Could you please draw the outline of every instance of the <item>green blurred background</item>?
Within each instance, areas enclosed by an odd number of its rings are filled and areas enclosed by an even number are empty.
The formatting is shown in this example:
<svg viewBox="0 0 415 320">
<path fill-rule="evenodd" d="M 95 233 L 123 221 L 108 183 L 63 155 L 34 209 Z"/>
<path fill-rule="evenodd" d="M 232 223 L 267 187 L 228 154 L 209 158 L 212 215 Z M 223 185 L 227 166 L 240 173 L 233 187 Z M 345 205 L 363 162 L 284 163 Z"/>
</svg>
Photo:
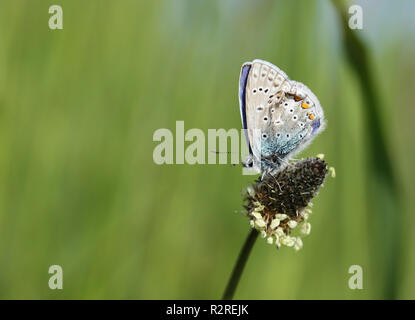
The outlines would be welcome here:
<svg viewBox="0 0 415 320">
<path fill-rule="evenodd" d="M 415 81 L 415 1 L 357 1 L 363 8 L 364 29 L 354 31 L 368 48 L 378 97 L 381 122 L 397 183 L 395 190 L 398 196 L 390 198 L 394 231 L 382 234 L 383 224 L 388 226 L 375 203 L 378 199 L 368 196 L 371 181 L 376 181 L 377 173 L 370 170 L 371 157 L 367 145 L 368 126 L 363 114 L 361 87 L 346 58 L 340 20 L 330 1 L 167 0 L 163 1 L 0 0 L 0 298 L 101 299 L 220 299 L 241 246 L 249 229 L 248 220 L 236 212 L 242 209 L 241 191 L 254 177 L 241 175 L 241 168 L 228 165 L 157 165 L 153 163 L 153 132 L 159 128 L 175 129 L 175 120 L 184 120 L 186 129 L 241 128 L 237 94 L 240 67 L 243 62 L 261 58 L 276 64 L 293 79 L 304 82 L 315 92 L 324 108 L 328 122 L 327 128 L 301 156 L 324 153 L 329 164 L 337 169 L 337 178 L 329 179 L 314 202 L 311 235 L 304 239 L 304 249 L 298 252 L 288 248 L 277 250 L 261 239 L 257 241 L 236 294 L 236 299 L 314 299 L 415 298 L 415 285 L 414 146 L 413 122 L 415 115 L 413 92 Z M 63 30 L 50 31 L 48 7 L 54 3 L 63 7 Z M 63 290 L 50 290 L 48 268 L 54 264 L 62 265 L 64 275 Z M 362 265 L 364 290 L 350 290 L 348 268 L 356 264 Z M 384 268 L 382 260 L 390 264 L 394 275 Z M 385 288 L 391 278 L 395 289 Z M 383 189 L 390 192 L 387 180 Z"/>
</svg>

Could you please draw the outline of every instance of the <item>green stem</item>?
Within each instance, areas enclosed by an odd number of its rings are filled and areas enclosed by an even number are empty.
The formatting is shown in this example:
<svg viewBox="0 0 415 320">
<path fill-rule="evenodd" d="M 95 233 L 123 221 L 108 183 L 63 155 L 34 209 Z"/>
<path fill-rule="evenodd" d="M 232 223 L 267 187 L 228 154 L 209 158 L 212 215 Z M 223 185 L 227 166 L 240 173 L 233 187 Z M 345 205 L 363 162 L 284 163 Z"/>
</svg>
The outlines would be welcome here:
<svg viewBox="0 0 415 320">
<path fill-rule="evenodd" d="M 238 259 L 235 265 L 222 298 L 224 300 L 229 300 L 233 299 L 234 294 L 247 261 L 250 253 L 256 240 L 258 235 L 258 230 L 252 229 L 248 235 L 242 248 L 239 254 Z"/>
</svg>

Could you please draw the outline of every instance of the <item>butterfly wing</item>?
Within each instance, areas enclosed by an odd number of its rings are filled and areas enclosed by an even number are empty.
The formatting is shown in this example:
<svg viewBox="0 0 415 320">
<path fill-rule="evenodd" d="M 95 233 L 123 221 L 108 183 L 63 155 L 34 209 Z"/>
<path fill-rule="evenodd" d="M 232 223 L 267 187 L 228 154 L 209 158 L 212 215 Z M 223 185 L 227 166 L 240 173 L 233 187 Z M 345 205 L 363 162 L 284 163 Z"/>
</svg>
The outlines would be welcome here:
<svg viewBox="0 0 415 320">
<path fill-rule="evenodd" d="M 247 130 L 251 148 L 255 159 L 259 160 L 264 156 L 270 156 L 274 151 L 272 146 L 268 143 L 273 141 L 272 133 L 273 129 L 272 123 L 273 119 L 277 119 L 281 109 L 271 107 L 278 104 L 284 94 L 290 87 L 290 81 L 287 75 L 281 70 L 275 66 L 267 62 L 260 60 L 254 60 L 247 78 L 245 91 L 246 117 Z"/>
<path fill-rule="evenodd" d="M 248 140 L 254 159 L 262 165 L 267 162 L 270 166 L 279 167 L 286 158 L 302 150 L 322 128 L 324 123 L 324 115 L 320 104 L 314 94 L 303 84 L 289 79 L 285 73 L 277 67 L 265 61 L 255 59 L 253 62 L 244 64 L 241 71 L 240 86 L 240 102 L 243 127 L 247 129 Z"/>
<path fill-rule="evenodd" d="M 285 122 L 279 136 L 277 131 L 277 141 L 276 150 L 282 155 L 288 158 L 297 154 L 307 146 L 325 127 L 324 113 L 319 101 L 309 88 L 300 82 L 295 81 L 291 81 L 291 87 L 285 94 L 284 98 L 280 102 L 280 106 L 283 111 L 281 117 Z"/>
<path fill-rule="evenodd" d="M 250 146 L 249 139 L 249 137 L 246 130 L 247 129 L 246 114 L 246 86 L 247 80 L 251 67 L 251 63 L 246 63 L 242 65 L 239 82 L 239 100 L 241 116 L 242 124 L 244 130 L 245 128 L 245 134 L 247 143 L 249 150 L 249 151 L 252 155 L 252 150 Z"/>
</svg>

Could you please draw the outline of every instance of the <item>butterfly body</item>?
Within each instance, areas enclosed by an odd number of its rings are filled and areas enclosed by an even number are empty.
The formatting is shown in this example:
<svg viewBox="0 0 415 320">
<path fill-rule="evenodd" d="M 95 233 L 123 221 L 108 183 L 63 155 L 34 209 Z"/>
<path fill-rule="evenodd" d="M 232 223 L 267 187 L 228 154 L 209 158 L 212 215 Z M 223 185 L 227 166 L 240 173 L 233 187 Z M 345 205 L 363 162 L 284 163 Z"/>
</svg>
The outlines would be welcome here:
<svg viewBox="0 0 415 320">
<path fill-rule="evenodd" d="M 323 130 L 325 122 L 322 108 L 316 96 L 304 84 L 289 79 L 285 73 L 277 67 L 263 60 L 253 60 L 255 61 L 243 64 L 240 76 L 239 93 L 240 107 L 243 126 L 246 131 L 246 136 L 250 152 L 250 162 L 255 170 L 262 173 L 266 172 L 277 171 L 292 157 L 308 145 L 317 134 Z"/>
</svg>

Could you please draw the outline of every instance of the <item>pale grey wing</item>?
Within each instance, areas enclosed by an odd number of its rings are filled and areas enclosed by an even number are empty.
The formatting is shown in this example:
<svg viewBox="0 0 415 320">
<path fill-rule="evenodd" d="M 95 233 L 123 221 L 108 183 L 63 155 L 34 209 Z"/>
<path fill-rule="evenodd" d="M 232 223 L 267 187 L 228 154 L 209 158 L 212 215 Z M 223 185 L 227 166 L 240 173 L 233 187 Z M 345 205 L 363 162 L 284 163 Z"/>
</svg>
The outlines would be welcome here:
<svg viewBox="0 0 415 320">
<path fill-rule="evenodd" d="M 280 157 L 291 157 L 303 150 L 315 137 L 319 133 L 324 129 L 325 123 L 323 110 L 317 98 L 308 87 L 299 82 L 291 81 L 289 90 L 285 91 L 272 120 L 275 126 L 276 138 L 273 148 Z"/>
<path fill-rule="evenodd" d="M 254 60 L 251 65 L 250 71 L 247 79 L 245 93 L 246 123 L 248 131 L 248 135 L 250 144 L 254 157 L 257 161 L 261 159 L 263 152 L 262 141 L 270 139 L 273 133 L 271 108 L 277 106 L 285 91 L 289 90 L 291 86 L 288 76 L 281 70 L 277 67 L 265 61 L 259 60 Z"/>
</svg>

